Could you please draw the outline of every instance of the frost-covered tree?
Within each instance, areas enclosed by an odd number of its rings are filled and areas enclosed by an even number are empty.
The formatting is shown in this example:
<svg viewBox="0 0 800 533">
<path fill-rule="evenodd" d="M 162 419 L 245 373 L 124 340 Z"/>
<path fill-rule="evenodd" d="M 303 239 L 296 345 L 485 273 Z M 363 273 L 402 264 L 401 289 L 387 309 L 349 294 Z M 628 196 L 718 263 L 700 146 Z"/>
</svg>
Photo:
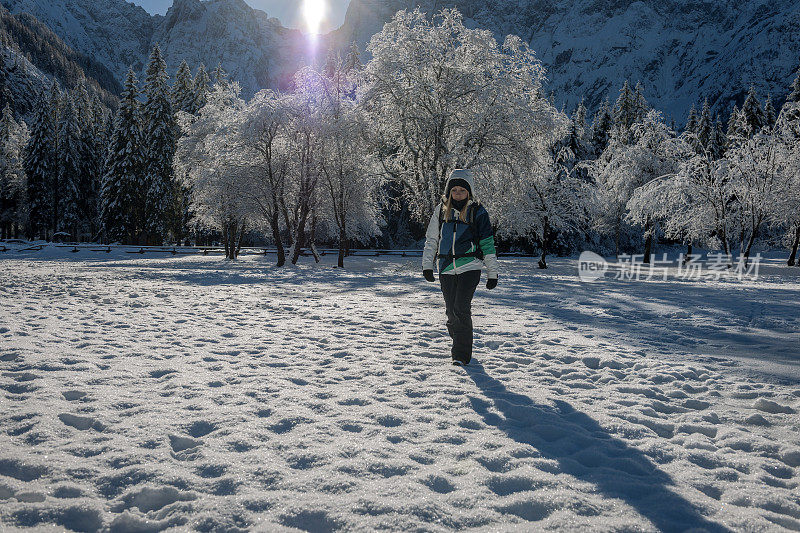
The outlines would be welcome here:
<svg viewBox="0 0 800 533">
<path fill-rule="evenodd" d="M 367 45 L 372 59 L 365 67 L 365 108 L 370 112 L 371 134 L 386 175 L 403 184 L 405 199 L 415 220 L 426 221 L 438 202 L 447 177 L 454 168 L 470 168 L 487 164 L 506 148 L 505 134 L 512 116 L 520 114 L 519 106 L 525 106 L 530 128 L 543 134 L 551 129 L 555 110 L 540 94 L 544 70 L 534 54 L 520 38 L 510 35 L 501 47 L 489 31 L 467 29 L 458 10 L 445 9 L 431 19 L 418 9 L 414 11 L 399 11 Z"/>
<path fill-rule="evenodd" d="M 200 64 L 195 75 L 193 88 L 194 90 L 194 105 L 188 112 L 195 115 L 207 102 L 208 94 L 210 90 L 211 81 L 204 65 Z"/>
<path fill-rule="evenodd" d="M 107 156 L 101 186 L 101 218 L 106 239 L 113 242 L 135 243 L 144 230 L 146 193 L 144 186 L 144 163 L 138 83 L 133 70 L 129 68 L 121 98 L 120 106 L 114 120 L 112 132 L 109 139 Z"/>
<path fill-rule="evenodd" d="M 56 216 L 57 200 L 54 196 L 54 190 L 57 183 L 58 170 L 55 150 L 57 135 L 46 93 L 42 93 L 39 98 L 25 157 L 24 167 L 27 178 L 28 222 L 28 233 L 31 238 L 46 238 L 53 227 L 52 224 Z"/>
<path fill-rule="evenodd" d="M 596 113 L 591 128 L 591 143 L 593 147 L 595 156 L 601 154 L 606 147 L 610 137 L 610 133 L 613 126 L 613 119 L 608 100 L 605 100 Z"/>
<path fill-rule="evenodd" d="M 147 242 L 162 242 L 172 223 L 169 217 L 175 198 L 175 181 L 173 171 L 173 161 L 178 131 L 171 103 L 166 65 L 157 44 L 151 52 L 143 91 L 146 97 L 143 107 L 143 133 L 144 171 L 145 186 L 147 191 L 145 230 Z"/>
<path fill-rule="evenodd" d="M 768 95 L 764 106 L 764 113 L 765 125 L 769 127 L 774 126 L 777 119 L 776 111 L 774 106 L 772 102 L 771 95 Z"/>
<path fill-rule="evenodd" d="M 24 150 L 29 136 L 25 122 L 17 123 L 14 118 L 8 102 L 4 107 L 0 121 L 0 237 L 7 238 L 16 237 L 25 221 L 25 175 L 23 165 Z"/>
<path fill-rule="evenodd" d="M 344 267 L 344 257 L 352 238 L 363 242 L 379 233 L 379 206 L 376 197 L 380 185 L 377 168 L 365 142 L 366 125 L 363 114 L 355 98 L 358 72 L 358 61 L 357 50 L 352 49 L 346 58 L 330 55 L 327 67 L 319 77 L 318 86 L 322 93 L 323 104 L 319 159 L 325 199 L 322 203 L 326 217 L 336 229 L 339 248 L 338 267 Z"/>
<path fill-rule="evenodd" d="M 77 240 L 79 231 L 80 220 L 80 185 L 83 169 L 82 158 L 86 151 L 82 141 L 79 123 L 80 119 L 72 98 L 67 98 L 59 127 L 60 150 L 59 151 L 58 180 L 61 191 L 61 211 L 58 223 L 57 229 L 70 234 L 73 240 Z"/>
<path fill-rule="evenodd" d="M 256 94 L 247 104 L 242 113 L 238 132 L 245 156 L 254 167 L 248 189 L 259 212 L 271 231 L 273 241 L 277 249 L 277 266 L 283 266 L 285 262 L 285 251 L 281 234 L 283 229 L 288 231 L 288 226 L 283 226 L 281 217 L 286 200 L 286 187 L 292 156 L 290 150 L 288 129 L 290 120 L 288 97 L 265 89 Z"/>
<path fill-rule="evenodd" d="M 782 198 L 780 205 L 776 206 L 777 221 L 787 230 L 787 235 L 791 243 L 791 253 L 787 263 L 790 267 L 795 264 L 798 248 L 800 244 L 800 102 L 787 99 L 776 122 L 775 132 L 782 145 L 787 185 L 789 192 Z"/>
<path fill-rule="evenodd" d="M 636 190 L 629 204 L 632 212 L 644 214 L 658 221 L 666 237 L 680 241 L 689 246 L 690 254 L 692 245 L 702 245 L 711 248 L 722 248 L 726 254 L 730 252 L 728 237 L 731 233 L 733 194 L 727 170 L 727 161 L 715 159 L 708 151 L 697 153 L 686 139 L 688 132 L 684 132 L 684 136 L 675 147 L 685 155 L 675 174 L 667 174 L 644 185 Z"/>
<path fill-rule="evenodd" d="M 289 254 L 292 264 L 296 264 L 303 248 L 307 245 L 311 248 L 317 261 L 315 242 L 318 219 L 320 169 L 319 165 L 322 110 L 321 90 L 318 86 L 319 76 L 312 68 L 307 67 L 300 70 L 295 77 L 295 84 L 298 89 L 288 100 L 288 110 L 290 119 L 289 132 L 289 148 L 294 157 L 290 160 L 291 178 L 287 183 L 284 209 L 284 218 L 292 236 L 292 247 Z"/>
<path fill-rule="evenodd" d="M 696 109 L 694 103 L 690 109 L 686 124 L 684 131 L 695 135 L 697 129 L 698 121 Z"/>
<path fill-rule="evenodd" d="M 192 77 L 191 71 L 186 61 L 182 61 L 177 70 L 171 93 L 174 112 L 182 111 L 192 114 L 196 111 L 195 106 L 196 97 L 194 87 L 194 81 Z"/>
<path fill-rule="evenodd" d="M 800 102 L 800 69 L 799 67 L 796 76 L 791 86 L 790 94 L 787 97 L 786 102 L 792 103 L 796 103 Z"/>
<path fill-rule="evenodd" d="M 607 148 L 598 160 L 592 163 L 591 170 L 600 187 L 600 197 L 604 209 L 599 221 L 601 226 L 613 231 L 618 255 L 620 238 L 627 220 L 644 229 L 645 246 L 644 260 L 648 262 L 656 227 L 657 220 L 651 209 L 638 203 L 630 203 L 637 189 L 660 177 L 675 172 L 682 153 L 673 132 L 668 129 L 660 113 L 656 111 L 650 111 L 642 121 L 633 123 L 629 131 L 615 130 Z"/>
<path fill-rule="evenodd" d="M 559 234 L 586 231 L 593 193 L 593 186 L 587 181 L 578 177 L 575 154 L 571 148 L 570 121 L 562 115 L 559 127 L 555 129 L 549 139 L 543 139 L 536 131 L 528 132 L 523 121 L 515 122 L 508 136 L 512 142 L 504 156 L 491 167 L 482 169 L 487 185 L 484 198 L 495 216 L 499 235 L 507 237 L 521 237 L 533 239 L 539 246 L 541 253 L 539 268 L 547 268 L 546 256 L 551 251 L 554 240 Z"/>
<path fill-rule="evenodd" d="M 766 119 L 763 111 L 759 103 L 759 99 L 754 86 L 751 86 L 747 96 L 739 113 L 738 124 L 738 132 L 740 136 L 750 136 L 760 131 L 762 127 L 766 126 Z"/>
<path fill-rule="evenodd" d="M 750 255 L 753 245 L 766 224 L 774 221 L 776 216 L 776 208 L 791 191 L 786 165 L 786 154 L 784 144 L 778 141 L 775 129 L 766 127 L 748 138 L 744 137 L 737 140 L 734 147 L 725 155 L 729 163 L 729 177 L 735 201 L 736 210 L 734 214 L 735 234 L 739 241 L 739 249 L 746 261 Z"/>
<path fill-rule="evenodd" d="M 227 259 L 234 260 L 238 257 L 244 235 L 257 212 L 249 186 L 252 181 L 253 166 L 244 159 L 236 131 L 239 127 L 239 118 L 245 104 L 239 97 L 239 87 L 236 82 L 226 86 L 216 86 L 208 95 L 208 101 L 196 118 L 184 112 L 178 115 L 183 134 L 179 141 L 174 163 L 177 177 L 187 180 L 186 188 L 191 191 L 192 205 L 199 223 L 207 227 L 221 232 Z"/>
</svg>

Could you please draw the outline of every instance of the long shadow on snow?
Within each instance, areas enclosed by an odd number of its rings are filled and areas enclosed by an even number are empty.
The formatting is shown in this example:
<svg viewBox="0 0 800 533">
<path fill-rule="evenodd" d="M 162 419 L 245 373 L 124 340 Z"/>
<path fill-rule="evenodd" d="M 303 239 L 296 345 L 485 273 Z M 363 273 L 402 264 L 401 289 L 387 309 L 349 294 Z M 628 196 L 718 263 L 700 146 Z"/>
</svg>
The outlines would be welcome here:
<svg viewBox="0 0 800 533">
<path fill-rule="evenodd" d="M 763 360 L 765 354 L 773 361 L 795 366 L 800 362 L 793 347 L 799 337 L 795 331 L 763 331 L 749 325 L 754 319 L 793 317 L 797 291 L 760 288 L 742 288 L 733 284 L 717 286 L 679 282 L 661 283 L 614 282 L 609 280 L 601 284 L 589 284 L 543 276 L 526 278 L 519 277 L 510 282 L 519 288 L 513 293 L 500 293 L 492 299 L 553 319 L 563 324 L 587 326 L 599 330 L 601 337 L 622 337 L 632 346 L 674 352 L 677 346 L 689 353 L 723 357 L 733 356 Z M 686 318 L 677 320 L 662 313 L 669 308 L 686 313 Z M 581 304 L 576 307 L 563 300 L 564 296 Z M 592 310 L 603 310 L 611 316 L 597 316 Z M 774 376 L 785 382 L 798 382 L 786 376 Z"/>
<path fill-rule="evenodd" d="M 487 423 L 500 429 L 517 442 L 533 446 L 546 458 L 557 460 L 561 472 L 592 484 L 604 495 L 624 501 L 661 531 L 684 531 L 691 528 L 702 528 L 710 532 L 727 532 L 731 530 L 705 518 L 693 504 L 669 488 L 674 482 L 671 477 L 659 469 L 640 451 L 613 437 L 589 416 L 576 410 L 567 402 L 556 400 L 554 407 L 537 404 L 529 397 L 509 391 L 502 382 L 488 375 L 482 365 L 476 362 L 465 368 L 469 376 L 491 402 L 475 397 L 469 397 L 472 407 Z M 490 411 L 493 406 L 502 416 Z"/>
</svg>

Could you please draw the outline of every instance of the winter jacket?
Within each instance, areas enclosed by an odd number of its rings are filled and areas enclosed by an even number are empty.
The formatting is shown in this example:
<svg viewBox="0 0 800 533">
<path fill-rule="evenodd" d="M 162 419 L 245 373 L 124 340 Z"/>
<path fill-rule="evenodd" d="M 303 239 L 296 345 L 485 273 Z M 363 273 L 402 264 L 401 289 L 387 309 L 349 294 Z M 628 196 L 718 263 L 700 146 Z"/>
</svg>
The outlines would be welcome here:
<svg viewBox="0 0 800 533">
<path fill-rule="evenodd" d="M 458 274 L 472 270 L 480 270 L 485 266 L 489 278 L 498 278 L 498 267 L 493 232 L 488 213 L 482 205 L 469 200 L 464 208 L 466 210 L 465 221 L 460 220 L 460 211 L 451 208 L 450 218 L 439 223 L 440 218 L 444 218 L 443 212 L 444 206 L 441 204 L 435 209 L 428 226 L 422 260 L 423 270 L 433 270 L 435 261 L 438 254 L 438 269 L 440 274 Z M 473 257 L 452 257 L 464 254 L 475 252 L 476 242 L 483 254 L 483 260 Z M 475 209 L 473 225 L 469 225 L 471 209 Z M 472 233 L 477 231 L 477 237 Z"/>
</svg>

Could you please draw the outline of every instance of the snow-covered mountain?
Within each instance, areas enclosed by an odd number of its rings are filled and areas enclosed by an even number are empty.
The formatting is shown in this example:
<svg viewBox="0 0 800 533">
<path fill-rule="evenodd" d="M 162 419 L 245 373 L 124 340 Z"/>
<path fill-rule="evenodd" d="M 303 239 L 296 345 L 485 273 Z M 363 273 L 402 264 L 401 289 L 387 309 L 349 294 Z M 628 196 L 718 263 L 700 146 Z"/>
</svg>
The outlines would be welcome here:
<svg viewBox="0 0 800 533">
<path fill-rule="evenodd" d="M 733 101 L 741 103 L 750 85 L 754 85 L 762 98 L 771 93 L 775 101 L 783 101 L 800 60 L 800 2 L 793 0 L 521 0 L 506 2 L 485 0 L 351 0 L 343 27 L 336 31 L 336 40 L 343 43 L 354 40 L 363 46 L 397 10 L 419 7 L 430 13 L 445 7 L 456 7 L 463 13 L 467 26 L 491 29 L 501 41 L 508 34 L 517 34 L 530 43 L 547 69 L 549 81 L 557 103 L 571 110 L 583 97 L 589 108 L 597 107 L 607 96 L 613 103 L 624 80 L 641 81 L 650 103 L 681 124 L 693 102 L 708 97 L 716 112 L 728 113 Z"/>
<path fill-rule="evenodd" d="M 121 0 L 1 0 L 12 13 L 28 12 L 47 25 L 69 45 L 101 62 L 114 72 L 119 80 L 123 80 L 129 66 L 141 73 L 144 69 L 152 46 L 158 42 L 172 72 L 184 58 L 193 68 L 202 62 L 211 70 L 220 62 L 231 78 L 241 82 L 245 94 L 251 94 L 260 88 L 284 85 L 301 63 L 306 60 L 305 39 L 300 32 L 282 27 L 278 20 L 250 7 L 242 0 L 176 0 L 165 16 L 151 16 L 142 8 Z"/>
<path fill-rule="evenodd" d="M 464 15 L 468 26 L 492 29 L 499 39 L 512 32 L 528 40 L 547 68 L 550 87 L 558 104 L 572 109 L 582 97 L 590 109 L 595 108 L 607 97 L 613 102 L 624 80 L 641 81 L 650 103 L 681 124 L 692 104 L 708 97 L 715 112 L 728 113 L 733 101 L 741 101 L 752 83 L 763 98 L 770 93 L 778 104 L 784 98 L 800 57 L 800 2 L 793 0 L 520 0 L 501 2 L 494 0 L 351 0 L 343 27 L 321 40 L 345 46 L 355 39 L 363 49 L 368 41 L 397 10 L 420 6 L 427 13 L 455 5 Z M 172 72 L 184 58 L 194 67 L 200 62 L 213 69 L 220 62 L 248 95 L 263 87 L 285 86 L 296 68 L 309 60 L 308 41 L 300 32 L 283 28 L 277 20 L 249 6 L 242 0 L 176 0 L 165 16 L 154 16 L 124 0 L 2 0 L 12 13 L 29 12 L 53 29 L 67 44 L 105 64 L 122 80 L 129 65 L 142 72 L 152 45 L 159 42 Z"/>
</svg>

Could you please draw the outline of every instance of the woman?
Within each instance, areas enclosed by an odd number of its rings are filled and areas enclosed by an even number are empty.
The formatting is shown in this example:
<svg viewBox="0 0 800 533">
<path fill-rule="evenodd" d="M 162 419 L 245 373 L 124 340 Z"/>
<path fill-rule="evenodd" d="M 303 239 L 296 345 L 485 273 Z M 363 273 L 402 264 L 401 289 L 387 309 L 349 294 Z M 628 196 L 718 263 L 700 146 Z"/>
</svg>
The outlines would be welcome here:
<svg viewBox="0 0 800 533">
<path fill-rule="evenodd" d="M 481 270 L 485 265 L 488 276 L 486 287 L 491 290 L 497 286 L 498 268 L 492 229 L 486 209 L 472 198 L 473 180 L 471 171 L 458 169 L 452 172 L 446 184 L 442 203 L 435 209 L 428 226 L 422 262 L 424 278 L 430 282 L 436 281 L 433 274 L 434 264 L 438 256 L 439 278 L 446 305 L 447 327 L 453 342 L 451 353 L 453 365 L 467 365 L 471 360 L 473 337 L 471 302 L 480 279 Z"/>
</svg>

